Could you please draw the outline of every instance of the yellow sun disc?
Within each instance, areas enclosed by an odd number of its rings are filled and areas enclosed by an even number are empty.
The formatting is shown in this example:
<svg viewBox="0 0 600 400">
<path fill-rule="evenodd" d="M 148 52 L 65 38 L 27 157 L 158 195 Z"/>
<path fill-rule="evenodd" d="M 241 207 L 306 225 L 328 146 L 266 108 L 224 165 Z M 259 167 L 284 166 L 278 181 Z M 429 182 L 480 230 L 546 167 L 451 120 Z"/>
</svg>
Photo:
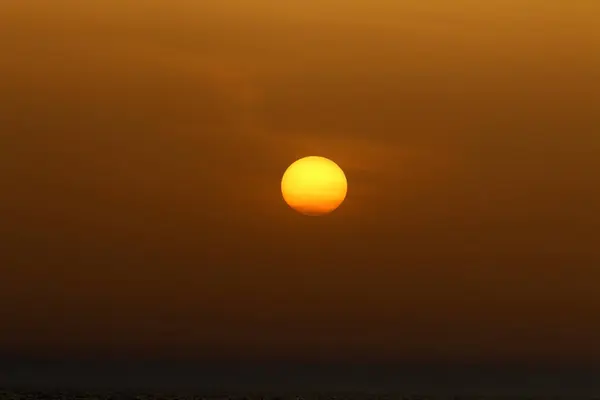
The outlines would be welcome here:
<svg viewBox="0 0 600 400">
<path fill-rule="evenodd" d="M 314 216 L 327 214 L 338 208 L 345 198 L 347 193 L 347 182 L 345 174 L 337 164 L 327 158 L 314 156 L 310 156 L 298 160 L 288 167 L 281 180 L 281 189 L 284 200 L 290 207 L 303 214 Z"/>
</svg>

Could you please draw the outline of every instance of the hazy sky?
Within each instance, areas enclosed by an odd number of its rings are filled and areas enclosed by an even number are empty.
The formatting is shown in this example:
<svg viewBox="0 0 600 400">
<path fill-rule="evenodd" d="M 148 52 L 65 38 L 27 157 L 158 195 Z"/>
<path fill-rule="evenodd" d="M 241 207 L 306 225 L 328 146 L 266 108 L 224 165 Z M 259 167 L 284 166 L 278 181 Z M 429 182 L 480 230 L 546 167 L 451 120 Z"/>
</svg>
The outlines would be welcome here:
<svg viewBox="0 0 600 400">
<path fill-rule="evenodd" d="M 426 360 L 545 362 L 600 362 L 600 24 L 600 2 L 593 0 L 371 0 L 195 0 L 147 1 L 8 0 L 0 2 L 0 199 L 0 352 L 19 354 L 123 355 L 155 357 L 235 356 L 319 360 Z M 294 213 L 281 199 L 279 181 L 289 163 L 307 154 L 333 158 L 348 174 L 349 192 L 346 202 L 327 218 L 310 218 Z"/>
</svg>

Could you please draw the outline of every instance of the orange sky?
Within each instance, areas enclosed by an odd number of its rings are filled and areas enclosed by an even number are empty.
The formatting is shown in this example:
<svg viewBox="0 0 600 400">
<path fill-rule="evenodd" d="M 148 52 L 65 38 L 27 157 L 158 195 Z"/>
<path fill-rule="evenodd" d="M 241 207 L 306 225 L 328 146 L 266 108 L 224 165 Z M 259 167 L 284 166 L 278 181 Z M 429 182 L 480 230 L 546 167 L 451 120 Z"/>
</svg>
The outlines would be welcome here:
<svg viewBox="0 0 600 400">
<path fill-rule="evenodd" d="M 327 358 L 600 361 L 600 299 L 600 46 L 599 3 L 594 0 L 487 0 L 429 1 L 253 0 L 51 1 L 20 0 L 0 3 L 0 256 L 0 313 L 4 321 L 0 334 L 0 350 L 44 353 L 65 352 L 203 356 L 211 353 L 256 356 Z M 288 164 L 305 155 L 322 155 L 337 161 L 349 179 L 349 196 L 341 208 L 327 218 L 306 218 L 291 211 L 281 199 L 279 181 Z"/>
</svg>

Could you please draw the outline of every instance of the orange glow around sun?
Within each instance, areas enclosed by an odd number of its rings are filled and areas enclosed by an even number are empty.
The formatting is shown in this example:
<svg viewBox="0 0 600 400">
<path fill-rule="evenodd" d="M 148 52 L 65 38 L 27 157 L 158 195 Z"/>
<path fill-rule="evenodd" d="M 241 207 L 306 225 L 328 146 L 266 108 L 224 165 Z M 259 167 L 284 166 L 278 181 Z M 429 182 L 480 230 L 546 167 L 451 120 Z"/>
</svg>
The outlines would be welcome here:
<svg viewBox="0 0 600 400">
<path fill-rule="evenodd" d="M 281 180 L 281 189 L 284 200 L 290 207 L 303 214 L 314 216 L 327 214 L 338 208 L 345 198 L 347 193 L 347 182 L 345 174 L 337 164 L 327 158 L 314 156 L 310 156 L 298 160 L 288 167 Z"/>
</svg>

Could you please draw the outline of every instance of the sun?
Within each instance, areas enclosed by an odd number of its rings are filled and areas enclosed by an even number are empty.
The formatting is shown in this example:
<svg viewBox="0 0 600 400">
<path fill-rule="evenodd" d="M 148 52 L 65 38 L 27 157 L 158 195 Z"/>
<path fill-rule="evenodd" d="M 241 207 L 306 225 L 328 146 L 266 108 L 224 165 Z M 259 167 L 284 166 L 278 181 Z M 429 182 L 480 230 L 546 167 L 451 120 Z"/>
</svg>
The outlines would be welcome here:
<svg viewBox="0 0 600 400">
<path fill-rule="evenodd" d="M 324 157 L 310 156 L 296 161 L 288 167 L 283 176 L 281 183 L 281 189 L 284 200 L 293 209 L 305 215 L 318 216 L 328 214 L 338 208 L 345 199 L 347 194 L 347 180 L 343 170 L 334 162 Z"/>
</svg>

